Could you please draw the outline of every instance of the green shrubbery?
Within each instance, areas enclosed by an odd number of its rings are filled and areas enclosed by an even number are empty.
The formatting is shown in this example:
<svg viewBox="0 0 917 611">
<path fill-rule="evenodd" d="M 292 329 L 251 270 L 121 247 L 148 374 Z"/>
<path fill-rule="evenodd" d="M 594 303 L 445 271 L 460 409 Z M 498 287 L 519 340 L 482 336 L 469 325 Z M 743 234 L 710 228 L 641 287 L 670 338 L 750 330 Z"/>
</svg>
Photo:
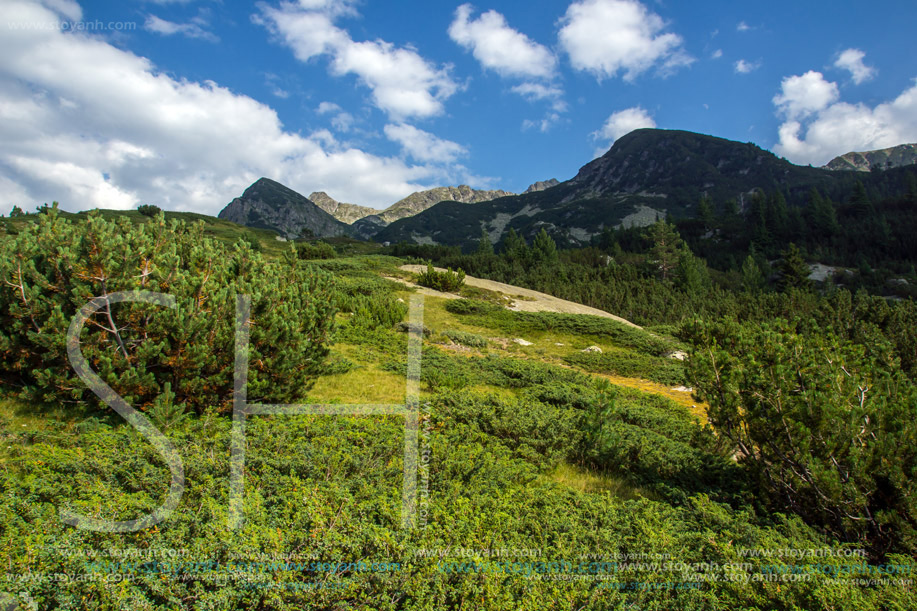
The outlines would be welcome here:
<svg viewBox="0 0 917 611">
<path fill-rule="evenodd" d="M 487 339 L 481 335 L 455 330 L 447 330 L 443 332 L 446 337 L 455 342 L 466 346 L 478 348 L 483 348 L 487 346 Z"/>
<path fill-rule="evenodd" d="M 298 258 L 305 260 L 324 259 L 334 259 L 337 253 L 331 245 L 325 242 L 321 241 L 314 243 L 304 242 L 296 244 L 296 251 Z"/>
<path fill-rule="evenodd" d="M 629 350 L 616 350 L 602 353 L 585 352 L 577 352 L 563 358 L 566 362 L 591 372 L 612 374 L 624 377 L 645 379 L 667 385 L 683 385 L 686 381 L 686 374 L 683 362 L 675 359 L 648 356 Z"/>
<path fill-rule="evenodd" d="M 428 265 L 426 271 L 418 274 L 416 280 L 417 284 L 443 292 L 451 292 L 456 291 L 464 285 L 465 273 L 461 268 L 455 273 L 451 268 L 445 271 L 438 271 L 434 269 L 432 265 Z"/>
<path fill-rule="evenodd" d="M 73 315 L 91 299 L 122 291 L 154 291 L 175 297 L 175 308 L 128 302 L 104 305 L 86 324 L 80 337 L 81 350 L 95 372 L 130 404 L 147 408 L 169 386 L 175 404 L 199 412 L 210 406 L 225 408 L 231 403 L 236 295 L 252 296 L 249 395 L 250 400 L 289 401 L 302 394 L 327 353 L 333 321 L 332 278 L 326 273 L 296 262 L 270 262 L 241 242 L 230 248 L 205 237 L 202 225 L 190 226 L 178 221 L 167 223 L 161 214 L 147 223 L 134 225 L 125 217 L 115 223 L 91 214 L 84 224 L 66 220 L 53 209 L 0 245 L 0 367 L 5 385 L 27 400 L 70 401 L 94 398 L 74 372 L 66 355 L 66 334 Z"/>
<path fill-rule="evenodd" d="M 772 508 L 783 511 L 790 510 L 841 539 L 867 547 L 877 559 L 891 552 L 914 554 L 917 550 L 917 496 L 914 475 L 917 471 L 917 386 L 903 374 L 891 342 L 877 341 L 868 347 L 840 341 L 828 328 L 806 335 L 799 331 L 808 326 L 779 319 L 764 325 L 741 324 L 735 321 L 696 322 L 687 328 L 697 347 L 688 365 L 699 398 L 710 403 L 710 422 L 732 445 Z"/>
<path fill-rule="evenodd" d="M 158 206 L 145 204 L 138 206 L 137 211 L 142 215 L 150 218 L 154 217 L 162 211 Z"/>
<path fill-rule="evenodd" d="M 448 312 L 456 314 L 478 314 L 498 311 L 502 309 L 500 306 L 483 301 L 467 299 L 450 300 L 446 303 L 445 308 Z"/>
</svg>

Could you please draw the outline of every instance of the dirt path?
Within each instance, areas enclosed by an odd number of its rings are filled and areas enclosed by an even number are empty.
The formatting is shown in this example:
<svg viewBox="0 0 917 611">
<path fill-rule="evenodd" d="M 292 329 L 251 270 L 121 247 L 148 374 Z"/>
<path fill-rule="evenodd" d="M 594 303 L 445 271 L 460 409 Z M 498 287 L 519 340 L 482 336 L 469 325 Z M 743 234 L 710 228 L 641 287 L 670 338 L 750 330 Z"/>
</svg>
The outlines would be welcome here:
<svg viewBox="0 0 917 611">
<path fill-rule="evenodd" d="M 498 292 L 513 298 L 514 304 L 508 308 L 515 311 L 536 312 L 550 312 L 592 315 L 612 319 L 635 328 L 641 328 L 630 321 L 601 310 L 528 289 L 494 281 L 472 277 L 466 275 L 464 283 L 470 286 Z M 396 279 L 408 285 L 417 287 L 420 292 L 424 294 L 452 299 L 459 299 L 460 295 L 445 293 L 422 287 L 404 280 Z M 415 273 L 425 271 L 426 267 L 421 265 L 403 265 L 399 269 Z M 439 271 L 446 271 L 442 268 L 433 268 Z"/>
</svg>

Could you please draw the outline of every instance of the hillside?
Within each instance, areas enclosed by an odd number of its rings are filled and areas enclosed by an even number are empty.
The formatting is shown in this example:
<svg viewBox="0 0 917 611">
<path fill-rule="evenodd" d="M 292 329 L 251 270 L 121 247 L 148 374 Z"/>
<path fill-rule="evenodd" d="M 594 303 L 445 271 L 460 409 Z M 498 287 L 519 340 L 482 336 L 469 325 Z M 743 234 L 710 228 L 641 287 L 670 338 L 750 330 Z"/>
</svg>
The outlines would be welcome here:
<svg viewBox="0 0 917 611">
<path fill-rule="evenodd" d="M 838 171 L 852 171 L 869 172 L 873 170 L 884 170 L 917 164 L 917 144 L 903 144 L 895 147 L 865 152 L 851 152 L 837 157 L 824 166 L 826 169 Z"/>
<path fill-rule="evenodd" d="M 500 190 L 476 190 L 464 184 L 457 187 L 439 187 L 424 191 L 413 193 L 392 205 L 379 214 L 380 218 L 387 223 L 391 223 L 401 219 L 413 216 L 441 202 L 455 202 L 469 204 L 484 202 L 514 194 Z"/>
<path fill-rule="evenodd" d="M 667 215 L 678 217 L 694 214 L 701 197 L 709 197 L 717 206 L 734 199 L 743 208 L 751 192 L 757 189 L 786 192 L 790 198 L 800 199 L 812 188 L 830 189 L 834 185 L 851 183 L 848 173 L 834 174 L 826 170 L 796 166 L 756 146 L 684 131 L 640 129 L 620 138 L 606 154 L 582 167 L 575 177 L 546 190 L 501 198 L 466 209 L 446 203 L 394 224 L 380 232 L 376 239 L 393 242 L 402 241 L 470 246 L 478 241 L 483 229 L 496 244 L 510 227 L 530 239 L 543 226 L 560 244 L 571 245 L 587 243 L 606 228 L 647 224 Z"/>
<path fill-rule="evenodd" d="M 309 235 L 321 237 L 331 237 L 348 235 L 348 226 L 300 194 L 270 179 L 261 178 L 245 190 L 241 197 L 234 199 L 218 214 L 219 218 L 250 227 L 273 230 L 288 239 L 298 238 L 305 230 Z"/>
<path fill-rule="evenodd" d="M 308 199 L 320 208 L 330 214 L 343 223 L 350 224 L 369 215 L 378 214 L 380 211 L 373 208 L 347 203 L 338 202 L 324 192 L 314 192 L 308 196 Z"/>
</svg>

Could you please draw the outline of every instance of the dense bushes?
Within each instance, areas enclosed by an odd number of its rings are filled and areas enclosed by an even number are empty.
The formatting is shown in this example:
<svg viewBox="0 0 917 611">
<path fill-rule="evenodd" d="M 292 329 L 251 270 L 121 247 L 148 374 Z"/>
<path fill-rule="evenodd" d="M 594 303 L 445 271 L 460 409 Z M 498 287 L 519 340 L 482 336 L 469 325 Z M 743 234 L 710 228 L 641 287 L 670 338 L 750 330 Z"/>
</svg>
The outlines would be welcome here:
<svg viewBox="0 0 917 611">
<path fill-rule="evenodd" d="M 428 265 L 426 271 L 417 275 L 416 281 L 419 285 L 445 292 L 452 292 L 458 290 L 464 284 L 465 272 L 460 269 L 455 273 L 451 268 L 445 271 L 438 271 L 434 269 L 432 265 Z"/>
<path fill-rule="evenodd" d="M 303 260 L 324 259 L 332 259 L 336 257 L 336 251 L 330 244 L 321 241 L 316 243 L 301 242 L 296 245 L 296 252 L 298 257 Z"/>
<path fill-rule="evenodd" d="M 564 359 L 567 363 L 580 367 L 585 370 L 598 373 L 605 373 L 625 377 L 645 379 L 667 385 L 680 385 L 686 383 L 685 365 L 679 360 L 659 357 L 652 357 L 629 350 L 615 350 L 610 352 L 599 353 L 587 352 L 578 352 L 568 355 Z"/>
<path fill-rule="evenodd" d="M 865 347 L 840 341 L 829 329 L 803 336 L 798 324 L 779 319 L 770 324 L 755 326 L 728 320 L 714 323 L 697 321 L 688 328 L 697 348 L 688 363 L 698 397 L 710 404 L 710 420 L 719 432 L 733 443 L 735 451 L 775 509 L 793 511 L 841 539 L 869 547 L 876 559 L 890 552 L 917 553 L 917 505 L 914 476 L 917 471 L 917 388 L 901 371 L 890 342 L 877 342 L 867 351 Z"/>
<path fill-rule="evenodd" d="M 476 334 L 455 330 L 447 330 L 443 332 L 446 337 L 455 342 L 469 347 L 482 348 L 487 347 L 487 339 L 484 337 Z"/>
<path fill-rule="evenodd" d="M 178 221 L 167 223 L 161 214 L 149 222 L 135 226 L 125 217 L 115 223 L 93 214 L 84 223 L 67 221 L 52 209 L 15 236 L 0 243 L 0 363 L 4 384 L 27 399 L 75 401 L 93 398 L 84 384 L 75 374 L 66 356 L 66 335 L 72 316 L 91 299 L 122 291 L 155 291 L 175 297 L 175 308 L 128 302 L 105 305 L 88 321 L 80 337 L 82 353 L 99 376 L 130 404 L 146 408 L 169 386 L 175 402 L 199 412 L 210 406 L 225 408 L 231 403 L 234 331 L 237 295 L 252 296 L 249 400 L 288 401 L 300 396 L 327 353 L 334 313 L 331 275 L 297 262 L 269 262 L 242 242 L 229 248 L 206 237 L 202 225 L 190 226 Z"/>
</svg>

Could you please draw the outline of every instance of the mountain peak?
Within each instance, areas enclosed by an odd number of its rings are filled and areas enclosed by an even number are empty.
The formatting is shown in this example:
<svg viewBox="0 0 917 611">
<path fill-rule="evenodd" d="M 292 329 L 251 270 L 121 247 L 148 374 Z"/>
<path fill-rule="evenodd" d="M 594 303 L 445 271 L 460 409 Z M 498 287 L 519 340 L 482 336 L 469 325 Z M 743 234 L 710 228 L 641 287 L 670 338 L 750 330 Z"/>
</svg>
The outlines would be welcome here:
<svg viewBox="0 0 917 611">
<path fill-rule="evenodd" d="M 875 169 L 884 170 L 904 166 L 917 164 L 917 144 L 904 144 L 893 147 L 865 152 L 850 152 L 837 157 L 829 162 L 824 168 L 836 171 L 855 171 L 868 172 Z"/>
<path fill-rule="evenodd" d="M 322 237 L 340 236 L 346 234 L 346 226 L 308 199 L 295 191 L 273 180 L 262 177 L 256 181 L 243 192 L 242 196 L 233 200 L 218 214 L 219 218 L 248 226 L 273 230 L 290 239 L 298 237 L 305 231 L 314 235 Z"/>
</svg>

